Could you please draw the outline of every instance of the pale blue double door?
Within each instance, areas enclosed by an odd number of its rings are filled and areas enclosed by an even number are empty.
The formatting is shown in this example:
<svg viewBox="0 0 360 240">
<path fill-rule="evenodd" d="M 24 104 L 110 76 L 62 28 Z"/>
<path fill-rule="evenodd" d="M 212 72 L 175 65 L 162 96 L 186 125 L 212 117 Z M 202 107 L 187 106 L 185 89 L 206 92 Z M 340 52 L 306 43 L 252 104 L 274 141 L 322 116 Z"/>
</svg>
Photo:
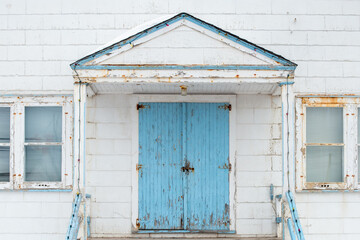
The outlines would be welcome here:
<svg viewBox="0 0 360 240">
<path fill-rule="evenodd" d="M 229 231 L 229 172 L 231 168 L 229 161 L 229 110 L 224 103 L 140 103 L 139 114 L 139 214 L 138 221 L 140 230 L 174 230 L 197 231 Z"/>
</svg>

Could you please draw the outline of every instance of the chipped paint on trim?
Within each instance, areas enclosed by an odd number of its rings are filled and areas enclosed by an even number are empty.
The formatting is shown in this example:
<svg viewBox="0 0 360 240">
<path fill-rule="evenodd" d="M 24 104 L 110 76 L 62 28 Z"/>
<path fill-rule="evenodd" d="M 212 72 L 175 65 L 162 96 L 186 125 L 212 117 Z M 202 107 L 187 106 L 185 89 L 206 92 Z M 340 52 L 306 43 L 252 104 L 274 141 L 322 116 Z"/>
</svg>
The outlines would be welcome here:
<svg viewBox="0 0 360 240">
<path fill-rule="evenodd" d="M 76 70 L 90 69 L 95 70 L 121 70 L 125 69 L 132 70 L 279 70 L 294 71 L 296 68 L 296 66 L 280 66 L 258 65 L 77 65 Z"/>
<path fill-rule="evenodd" d="M 315 95 L 317 96 L 305 97 L 298 97 L 296 100 L 296 152 L 296 191 L 309 192 L 353 192 L 357 191 L 358 185 L 357 157 L 357 134 L 354 133 L 357 126 L 357 110 L 360 106 L 360 98 L 358 98 L 343 96 Z M 343 108 L 344 132 L 344 142 L 340 144 L 330 144 L 326 143 L 318 144 L 306 143 L 306 107 L 339 107 Z M 305 147 L 313 145 L 317 145 L 344 146 L 344 156 L 343 161 L 344 165 L 342 182 L 306 182 L 306 156 Z"/>
</svg>

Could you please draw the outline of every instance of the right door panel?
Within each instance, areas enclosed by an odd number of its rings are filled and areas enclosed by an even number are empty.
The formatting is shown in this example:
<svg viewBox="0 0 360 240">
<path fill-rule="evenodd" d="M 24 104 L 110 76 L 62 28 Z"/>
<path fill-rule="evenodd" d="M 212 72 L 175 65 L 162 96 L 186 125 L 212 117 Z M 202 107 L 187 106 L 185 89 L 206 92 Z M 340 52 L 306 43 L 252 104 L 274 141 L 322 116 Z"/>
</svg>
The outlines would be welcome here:
<svg viewBox="0 0 360 240">
<path fill-rule="evenodd" d="M 191 170 L 185 175 L 184 189 L 185 193 L 184 210 L 184 215 L 186 222 L 186 229 L 190 230 L 209 231 L 225 231 L 229 230 L 229 172 L 230 168 L 229 163 L 229 110 L 224 103 L 187 103 L 185 111 L 186 118 L 185 142 L 185 149 L 184 163 L 188 162 L 189 166 Z"/>
</svg>

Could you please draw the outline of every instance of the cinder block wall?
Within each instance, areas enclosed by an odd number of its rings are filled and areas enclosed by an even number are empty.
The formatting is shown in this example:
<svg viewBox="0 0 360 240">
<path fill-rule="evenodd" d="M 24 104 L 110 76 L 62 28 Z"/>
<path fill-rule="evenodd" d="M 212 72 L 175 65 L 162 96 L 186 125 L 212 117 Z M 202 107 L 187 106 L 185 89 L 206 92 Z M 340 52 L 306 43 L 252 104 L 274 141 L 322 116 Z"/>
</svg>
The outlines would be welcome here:
<svg viewBox="0 0 360 240">
<path fill-rule="evenodd" d="M 131 155 L 132 151 L 131 136 L 133 126 L 130 111 L 129 96 L 123 95 L 98 95 L 88 100 L 87 109 L 87 133 L 86 148 L 87 146 L 86 167 L 87 172 L 86 181 L 89 193 L 92 195 L 91 202 L 91 231 L 94 236 L 117 236 L 131 232 L 131 195 L 132 191 L 131 186 Z"/>
<path fill-rule="evenodd" d="M 36 192 L 14 191 L 0 191 L 0 239 L 9 240 L 18 240 L 22 239 L 37 240 L 43 240 L 48 239 L 61 240 L 65 239 L 65 235 L 67 230 L 68 224 L 70 217 L 72 205 L 72 192 Z"/>
<path fill-rule="evenodd" d="M 0 93 L 36 93 L 72 92 L 72 79 L 69 63 L 83 56 L 127 30 L 148 20 L 170 13 L 187 12 L 205 20 L 286 57 L 299 64 L 296 71 L 295 88 L 297 93 L 359 93 L 360 63 L 360 0 L 306 0 L 302 1 L 288 0 L 250 0 L 208 1 L 138 0 L 128 1 L 106 0 L 50 0 L 1 0 L 0 7 Z M 4 191 L 0 193 L 0 239 L 64 239 L 71 206 L 71 193 L 14 192 Z M 295 194 L 307 239 L 349 239 L 360 238 L 360 215 L 356 210 L 360 200 L 359 193 L 303 193 Z M 246 162 L 238 171 L 250 172 L 253 161 L 268 161 L 257 172 L 265 171 L 269 166 L 269 157 L 274 171 L 279 171 L 281 162 L 277 156 L 255 157 L 249 158 L 240 155 L 238 161 Z M 242 196 L 237 192 L 237 201 L 250 202 L 262 202 L 268 210 L 265 194 L 267 186 L 258 186 L 259 191 L 255 191 L 252 186 L 240 186 L 237 188 L 249 193 Z M 252 233 L 256 227 L 266 233 L 273 234 L 275 229 L 265 222 L 273 221 L 269 211 L 261 212 L 254 215 L 264 214 L 263 220 L 252 220 L 258 223 L 245 227 L 250 221 L 239 220 L 245 222 L 243 226 L 239 225 L 237 230 Z M 124 191 L 124 195 L 128 194 L 129 188 L 119 186 L 119 192 Z M 262 179 L 266 174 L 248 174 L 250 179 L 257 175 Z M 247 141 L 238 134 L 239 146 Z M 108 188 L 101 188 L 109 193 L 96 195 L 103 196 L 112 193 Z M 278 129 L 274 123 L 273 134 L 280 134 Z M 259 143 L 267 143 L 259 139 L 247 139 Z M 101 174 L 100 169 L 98 173 L 88 172 L 90 180 L 92 175 Z M 106 156 L 109 162 L 114 161 L 111 156 Z M 251 217 L 238 216 L 238 219 L 246 219 Z M 243 114 L 244 119 L 253 115 Z M 50 204 L 52 211 L 45 210 Z M 256 116 L 256 111 L 248 110 L 250 112 Z M 273 116 L 280 117 L 279 111 Z M 123 208 L 122 202 L 116 207 Z M 253 147 L 245 150 L 255 151 Z M 241 113 L 239 108 L 238 122 Z M 58 208 L 64 209 L 57 213 Z M 104 148 L 110 147 L 106 143 Z M 125 139 L 118 140 L 123 143 Z M 250 131 L 247 127 L 244 131 Z"/>
</svg>

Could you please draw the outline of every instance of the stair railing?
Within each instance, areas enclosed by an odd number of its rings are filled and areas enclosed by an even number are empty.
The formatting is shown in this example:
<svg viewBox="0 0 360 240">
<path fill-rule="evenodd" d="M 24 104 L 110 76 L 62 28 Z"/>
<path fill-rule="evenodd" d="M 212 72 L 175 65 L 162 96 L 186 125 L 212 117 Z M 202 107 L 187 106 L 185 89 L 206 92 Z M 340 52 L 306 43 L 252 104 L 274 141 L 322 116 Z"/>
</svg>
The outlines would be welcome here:
<svg viewBox="0 0 360 240">
<path fill-rule="evenodd" d="M 79 215 L 79 211 L 82 197 L 81 194 L 78 193 L 75 198 L 73 203 L 72 212 L 69 225 L 66 236 L 66 240 L 77 240 L 81 219 L 81 218 Z"/>
<path fill-rule="evenodd" d="M 289 230 L 291 239 L 294 240 L 305 240 L 305 239 L 301 225 L 297 210 L 295 202 L 293 195 L 291 191 L 287 191 L 286 194 L 287 199 L 289 206 L 291 214 L 291 218 L 289 218 L 287 219 L 287 223 Z M 295 227 L 295 231 L 294 229 Z M 295 237 L 296 235 L 296 239 Z"/>
</svg>

